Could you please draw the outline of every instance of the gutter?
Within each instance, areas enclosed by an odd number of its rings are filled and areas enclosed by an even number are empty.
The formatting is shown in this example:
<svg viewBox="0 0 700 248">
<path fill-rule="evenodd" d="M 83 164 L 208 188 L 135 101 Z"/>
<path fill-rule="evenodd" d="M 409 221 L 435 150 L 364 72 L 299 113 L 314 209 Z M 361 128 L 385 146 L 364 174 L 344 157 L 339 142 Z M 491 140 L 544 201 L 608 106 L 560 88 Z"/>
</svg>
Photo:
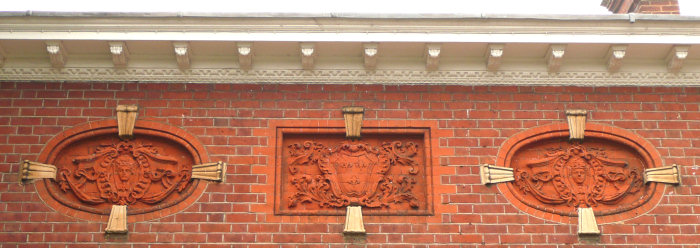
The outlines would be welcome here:
<svg viewBox="0 0 700 248">
<path fill-rule="evenodd" d="M 278 13 L 268 12 L 246 13 L 202 12 L 67 12 L 45 11 L 33 11 L 0 11 L 0 17 L 56 17 L 89 18 L 101 17 L 110 18 L 166 18 L 170 17 L 185 18 L 335 18 L 358 19 L 441 19 L 445 20 L 450 19 L 483 19 L 540 20 L 585 21 L 604 21 L 625 20 L 633 23 L 639 20 L 660 21 L 700 21 L 700 16 L 686 16 L 661 14 L 638 14 L 634 13 L 628 14 L 589 15 L 515 14 L 492 14 L 488 13 L 476 14 L 439 14 L 435 13 L 413 14 L 401 14 L 391 13 L 387 14 L 367 13 Z"/>
</svg>

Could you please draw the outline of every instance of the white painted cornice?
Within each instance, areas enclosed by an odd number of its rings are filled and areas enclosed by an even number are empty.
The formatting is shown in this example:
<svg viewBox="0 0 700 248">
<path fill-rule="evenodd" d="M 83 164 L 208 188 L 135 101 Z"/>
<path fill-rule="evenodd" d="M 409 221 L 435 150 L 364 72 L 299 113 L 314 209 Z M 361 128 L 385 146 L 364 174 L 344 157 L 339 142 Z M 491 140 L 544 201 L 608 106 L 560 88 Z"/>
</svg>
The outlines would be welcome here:
<svg viewBox="0 0 700 248">
<path fill-rule="evenodd" d="M 627 19 L 606 17 L 574 19 L 568 18 L 524 18 L 492 17 L 436 18 L 399 18 L 285 17 L 222 17 L 208 16 L 204 17 L 110 16 L 36 16 L 0 16 L 0 39 L 77 40 L 158 40 L 177 41 L 181 40 L 198 41 L 278 41 L 311 42 L 337 41 L 350 42 L 477 42 L 500 43 L 514 42 L 527 43 L 604 43 L 649 44 L 667 43 L 672 44 L 700 44 L 700 18 L 666 18 L 659 20 L 652 18 L 636 18 L 634 23 Z"/>
<path fill-rule="evenodd" d="M 4 64 L 0 70 L 0 81 L 18 80 L 29 81 L 45 80 L 84 81 L 106 80 L 113 81 L 220 82 L 245 83 L 275 82 L 280 83 L 397 83 L 555 85 L 633 85 L 698 86 L 700 71 L 700 18 L 647 15 L 571 16 L 447 15 L 359 15 L 347 14 L 291 15 L 264 14 L 254 15 L 230 15 L 171 13 L 106 14 L 102 13 L 14 13 L 0 12 L 0 46 L 5 47 Z M 103 49 L 114 40 L 122 43 L 125 54 Z M 47 53 L 46 46 L 37 46 L 47 42 L 64 45 L 57 53 Z M 630 48 L 621 52 L 611 48 L 625 45 Z M 565 64 L 563 51 L 559 44 L 566 44 Z M 64 63 L 69 54 L 71 63 Z"/>
</svg>

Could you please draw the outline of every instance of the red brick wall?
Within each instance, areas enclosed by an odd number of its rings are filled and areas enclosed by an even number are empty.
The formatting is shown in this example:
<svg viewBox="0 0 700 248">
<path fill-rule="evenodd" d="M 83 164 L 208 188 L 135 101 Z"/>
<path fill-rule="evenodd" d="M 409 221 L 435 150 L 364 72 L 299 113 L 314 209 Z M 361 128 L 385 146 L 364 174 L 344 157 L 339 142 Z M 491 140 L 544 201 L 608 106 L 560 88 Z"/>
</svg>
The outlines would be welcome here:
<svg viewBox="0 0 700 248">
<path fill-rule="evenodd" d="M 0 239 L 3 247 L 129 247 L 278 247 L 280 243 L 318 247 L 334 247 L 353 243 L 342 236 L 342 217 L 319 218 L 311 217 L 278 218 L 269 214 L 272 199 L 263 191 L 276 181 L 262 171 L 274 165 L 274 159 L 258 151 L 270 145 L 265 134 L 271 119 L 342 120 L 340 108 L 347 105 L 367 106 L 365 118 L 369 121 L 427 120 L 438 122 L 439 146 L 433 156 L 437 156 L 435 197 L 441 206 L 433 218 L 365 216 L 366 240 L 354 240 L 355 244 L 376 247 L 409 247 L 488 246 L 553 247 L 557 245 L 596 244 L 578 239 L 576 225 L 554 223 L 530 216 L 515 209 L 496 188 L 479 185 L 478 164 L 494 162 L 501 144 L 512 135 L 535 126 L 564 121 L 564 109 L 590 109 L 589 121 L 627 129 L 651 142 L 659 152 L 665 165 L 682 164 L 682 186 L 668 186 L 661 203 L 650 211 L 630 220 L 600 225 L 602 234 L 598 243 L 608 245 L 662 247 L 696 247 L 700 242 L 700 186 L 698 178 L 700 159 L 700 88 L 662 87 L 557 87 L 378 85 L 260 85 L 124 83 L 22 83 L 2 82 L 0 87 Z M 114 118 L 116 104 L 140 104 L 140 119 L 164 122 L 184 129 L 198 138 L 205 146 L 212 160 L 222 160 L 229 163 L 226 184 L 210 184 L 201 198 L 182 212 L 157 220 L 128 224 L 129 232 L 127 239 L 106 240 L 103 233 L 106 223 L 81 221 L 58 213 L 46 206 L 39 197 L 33 184 L 21 185 L 17 183 L 19 160 L 35 160 L 46 142 L 61 131 L 85 122 Z"/>
<path fill-rule="evenodd" d="M 636 13 L 645 14 L 680 14 L 680 9 L 679 5 L 678 0 L 603 0 L 601 5 L 607 8 L 612 12 L 618 14 Z"/>
<path fill-rule="evenodd" d="M 649 14 L 680 14 L 679 4 L 677 0 L 641 0 L 634 8 L 632 12 L 636 13 Z"/>
</svg>

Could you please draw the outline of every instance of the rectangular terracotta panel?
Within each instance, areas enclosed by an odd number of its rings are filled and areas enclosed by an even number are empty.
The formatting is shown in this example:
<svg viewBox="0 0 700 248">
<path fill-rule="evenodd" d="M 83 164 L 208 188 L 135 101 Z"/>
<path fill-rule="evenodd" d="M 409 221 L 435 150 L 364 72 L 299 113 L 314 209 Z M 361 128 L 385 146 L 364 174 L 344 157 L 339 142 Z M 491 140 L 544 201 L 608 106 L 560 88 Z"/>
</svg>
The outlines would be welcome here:
<svg viewBox="0 0 700 248">
<path fill-rule="evenodd" d="M 345 130 L 341 128 L 295 128 L 281 127 L 277 130 L 276 163 L 276 189 L 275 213 L 285 215 L 344 215 L 347 206 L 363 206 L 363 215 L 431 215 L 432 211 L 431 177 L 429 128 L 363 128 L 361 139 L 345 139 Z"/>
</svg>

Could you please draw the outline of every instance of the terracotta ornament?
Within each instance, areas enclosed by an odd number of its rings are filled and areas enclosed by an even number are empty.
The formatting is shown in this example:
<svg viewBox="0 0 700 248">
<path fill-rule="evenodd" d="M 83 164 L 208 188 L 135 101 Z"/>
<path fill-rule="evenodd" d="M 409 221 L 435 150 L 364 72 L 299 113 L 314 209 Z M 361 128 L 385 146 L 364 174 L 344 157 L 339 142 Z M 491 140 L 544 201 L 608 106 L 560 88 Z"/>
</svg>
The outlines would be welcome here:
<svg viewBox="0 0 700 248">
<path fill-rule="evenodd" d="M 121 205 L 131 205 L 137 202 L 152 204 L 159 202 L 174 192 L 181 192 L 189 185 L 192 168 L 191 164 L 180 164 L 175 157 L 160 154 L 159 148 L 151 145 L 123 141 L 115 144 L 100 144 L 91 155 L 77 156 L 72 160 L 72 164 L 60 164 L 57 181 L 62 191 L 67 193 L 72 192 L 80 201 L 91 204 L 106 203 Z"/>
<path fill-rule="evenodd" d="M 417 198 L 411 191 L 416 181 L 412 176 L 418 174 L 418 169 L 413 158 L 416 154 L 417 145 L 412 143 L 386 142 L 380 147 L 374 147 L 368 144 L 346 141 L 335 147 L 327 147 L 322 144 L 309 141 L 300 144 L 295 144 L 288 147 L 290 155 L 289 162 L 289 173 L 294 176 L 290 182 L 298 191 L 289 197 L 289 207 L 294 207 L 301 203 L 315 202 L 322 207 L 343 207 L 351 205 L 358 205 L 368 207 L 387 207 L 395 203 L 407 203 L 414 208 L 418 207 Z M 299 166 L 317 166 L 323 173 L 317 177 L 305 174 L 297 175 Z M 411 168 L 408 175 L 395 177 L 387 175 L 388 170 L 393 166 L 406 166 Z"/>
<path fill-rule="evenodd" d="M 345 130 L 339 128 L 326 130 L 297 128 L 287 128 L 280 131 L 282 139 L 278 141 L 277 165 L 278 172 L 275 208 L 277 214 L 292 215 L 345 215 L 347 206 L 362 206 L 362 215 L 424 215 L 432 213 L 432 209 L 429 180 L 429 159 L 424 135 L 427 129 L 373 129 L 363 130 L 362 140 L 351 140 L 346 138 Z"/>
<path fill-rule="evenodd" d="M 544 158 L 526 163 L 515 170 L 515 186 L 524 194 L 531 195 L 542 203 L 553 205 L 563 204 L 570 207 L 581 208 L 596 206 L 600 204 L 615 204 L 628 195 L 638 192 L 644 184 L 641 168 L 629 166 L 627 162 L 613 160 L 587 152 L 583 145 L 573 144 L 563 151 L 553 151 L 545 154 Z"/>
<path fill-rule="evenodd" d="M 194 201 L 204 190 L 207 185 L 193 178 L 195 174 L 208 180 L 221 180 L 225 169 L 225 163 L 201 163 L 208 159 L 201 144 L 197 143 L 195 138 L 178 128 L 158 123 L 143 121 L 135 121 L 132 139 L 121 139 L 118 134 L 118 126 L 115 120 L 93 122 L 64 131 L 49 142 L 38 160 L 56 166 L 56 177 L 37 182 L 37 190 L 48 205 L 60 212 L 83 219 L 106 221 L 111 214 L 110 219 L 118 220 L 125 219 L 130 222 L 154 219 L 182 210 Z M 109 233 L 120 233 L 125 231 L 121 222 L 114 222 L 120 225 L 110 226 Z M 123 206 L 125 211 L 114 212 L 114 206 Z M 193 167 L 197 167 L 198 173 L 193 173 Z"/>
<path fill-rule="evenodd" d="M 527 213 L 551 220 L 567 223 L 581 223 L 579 235 L 599 234 L 596 223 L 605 223 L 628 219 L 653 208 L 663 195 L 664 187 L 655 182 L 645 181 L 645 175 L 650 175 L 649 171 L 660 171 L 661 159 L 652 145 L 630 132 L 617 128 L 590 123 L 585 123 L 585 140 L 578 139 L 570 140 L 570 125 L 562 124 L 554 124 L 537 127 L 518 134 L 505 142 L 498 156 L 495 167 L 512 168 L 514 180 L 499 183 L 498 188 L 515 206 Z M 581 215 L 582 211 L 587 215 Z"/>
</svg>

